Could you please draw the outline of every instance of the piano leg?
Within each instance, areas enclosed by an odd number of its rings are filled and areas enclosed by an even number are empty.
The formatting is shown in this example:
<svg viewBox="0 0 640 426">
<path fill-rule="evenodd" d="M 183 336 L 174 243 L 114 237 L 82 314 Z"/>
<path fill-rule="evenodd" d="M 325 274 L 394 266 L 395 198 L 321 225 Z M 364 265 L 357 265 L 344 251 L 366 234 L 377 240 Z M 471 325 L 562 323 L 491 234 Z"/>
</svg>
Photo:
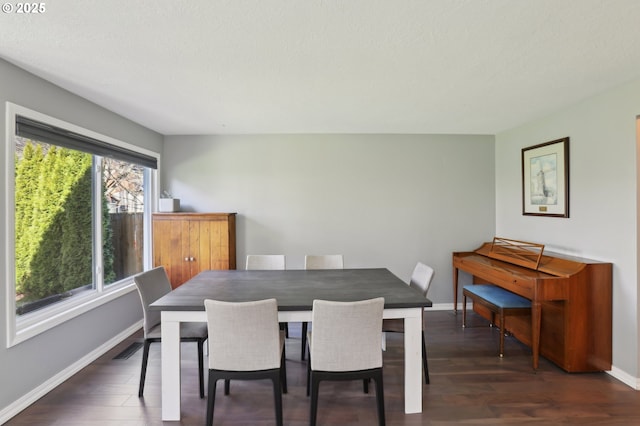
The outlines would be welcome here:
<svg viewBox="0 0 640 426">
<path fill-rule="evenodd" d="M 541 302 L 534 300 L 531 307 L 532 327 L 532 342 L 533 364 L 533 369 L 537 370 L 539 365 L 540 341 L 541 319 Z"/>
<path fill-rule="evenodd" d="M 453 285 L 454 313 L 457 314 L 458 306 L 457 307 L 458 293 L 458 268 L 454 266 L 453 271 Z"/>
</svg>

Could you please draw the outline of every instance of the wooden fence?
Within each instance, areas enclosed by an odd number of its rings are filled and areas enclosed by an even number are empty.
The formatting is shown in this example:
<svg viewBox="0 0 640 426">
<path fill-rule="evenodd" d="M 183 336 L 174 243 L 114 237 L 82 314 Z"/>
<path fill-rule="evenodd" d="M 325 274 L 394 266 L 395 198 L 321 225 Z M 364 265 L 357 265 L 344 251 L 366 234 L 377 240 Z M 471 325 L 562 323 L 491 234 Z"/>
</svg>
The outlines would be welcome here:
<svg viewBox="0 0 640 426">
<path fill-rule="evenodd" d="M 143 271 L 143 213 L 110 213 L 112 233 L 113 231 L 112 239 L 114 247 L 114 268 L 116 275 L 116 281 L 139 272 Z"/>
</svg>

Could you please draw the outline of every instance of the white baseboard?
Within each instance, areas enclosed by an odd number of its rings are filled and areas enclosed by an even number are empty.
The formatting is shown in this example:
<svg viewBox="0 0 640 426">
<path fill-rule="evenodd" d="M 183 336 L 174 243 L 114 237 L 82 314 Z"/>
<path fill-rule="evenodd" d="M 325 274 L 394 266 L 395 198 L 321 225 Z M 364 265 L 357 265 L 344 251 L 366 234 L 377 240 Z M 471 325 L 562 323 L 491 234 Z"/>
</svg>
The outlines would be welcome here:
<svg viewBox="0 0 640 426">
<path fill-rule="evenodd" d="M 81 370 L 93 362 L 142 327 L 142 320 L 137 322 L 77 361 L 42 384 L 0 411 L 0 425 L 5 423 L 39 399 Z"/>
<path fill-rule="evenodd" d="M 452 312 L 453 314 L 453 310 L 454 304 L 452 303 L 436 303 L 431 307 L 425 308 L 426 311 L 432 310 L 439 311 L 444 311 L 448 310 Z M 462 303 L 458 303 L 458 311 L 462 312 Z M 473 304 L 469 303 L 467 305 L 467 309 L 472 309 L 472 305 Z"/>
<path fill-rule="evenodd" d="M 610 371 L 605 372 L 625 384 L 629 386 L 635 390 L 640 390 L 640 378 L 634 377 L 630 375 L 624 371 L 614 366 Z"/>
</svg>

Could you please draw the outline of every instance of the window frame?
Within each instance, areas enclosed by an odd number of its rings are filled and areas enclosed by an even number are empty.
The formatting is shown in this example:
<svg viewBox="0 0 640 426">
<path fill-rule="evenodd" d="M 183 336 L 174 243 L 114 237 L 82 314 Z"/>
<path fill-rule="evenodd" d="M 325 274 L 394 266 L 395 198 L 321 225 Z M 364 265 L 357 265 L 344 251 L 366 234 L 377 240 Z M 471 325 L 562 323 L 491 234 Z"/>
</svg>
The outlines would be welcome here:
<svg viewBox="0 0 640 426">
<path fill-rule="evenodd" d="M 15 270 L 15 166 L 14 161 L 15 147 L 14 138 L 16 134 L 16 116 L 19 115 L 99 140 L 111 145 L 153 157 L 160 163 L 160 154 L 122 141 L 6 101 L 5 170 L 5 227 L 6 237 L 4 245 L 6 266 L 5 277 L 7 329 L 6 336 L 6 347 L 11 347 L 38 335 L 80 315 L 136 290 L 132 277 L 125 278 L 115 283 L 104 285 L 101 270 L 99 274 L 100 278 L 95 284 L 96 288 L 77 295 L 69 299 L 21 316 L 16 315 L 15 287 L 16 283 Z M 151 215 L 158 200 L 158 170 L 145 167 L 145 196 L 144 229 L 143 269 L 149 269 L 151 265 Z M 94 232 L 100 227 L 94 217 Z M 101 241 L 94 240 L 94 247 L 100 247 Z M 102 264 L 102 260 L 98 259 L 97 268 Z"/>
</svg>

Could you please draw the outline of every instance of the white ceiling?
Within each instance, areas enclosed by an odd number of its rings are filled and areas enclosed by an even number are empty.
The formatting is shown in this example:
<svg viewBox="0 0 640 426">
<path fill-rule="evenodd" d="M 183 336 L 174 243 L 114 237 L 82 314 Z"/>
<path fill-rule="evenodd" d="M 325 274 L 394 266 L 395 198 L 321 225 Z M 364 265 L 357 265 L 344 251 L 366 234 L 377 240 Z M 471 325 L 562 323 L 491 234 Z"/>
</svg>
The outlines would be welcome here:
<svg viewBox="0 0 640 426">
<path fill-rule="evenodd" d="M 493 134 L 546 115 L 582 99 L 640 76 L 640 0 L 363 0 L 42 0 L 47 10 L 41 14 L 0 13 L 0 57 L 89 100 L 163 134 L 278 133 L 448 133 Z"/>
</svg>

